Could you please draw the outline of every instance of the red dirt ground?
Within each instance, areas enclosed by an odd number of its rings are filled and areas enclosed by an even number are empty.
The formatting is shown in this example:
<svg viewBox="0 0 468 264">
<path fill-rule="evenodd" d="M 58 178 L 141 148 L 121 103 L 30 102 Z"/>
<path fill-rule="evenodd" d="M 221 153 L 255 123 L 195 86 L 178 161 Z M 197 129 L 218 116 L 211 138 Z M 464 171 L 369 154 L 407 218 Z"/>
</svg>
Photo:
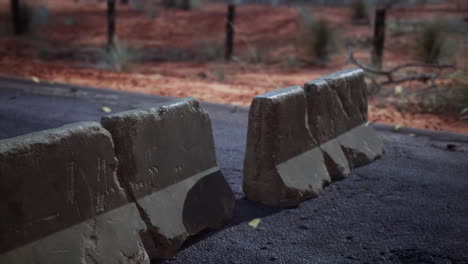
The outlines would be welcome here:
<svg viewBox="0 0 468 264">
<path fill-rule="evenodd" d="M 70 1 L 44 0 L 39 2 L 47 5 L 50 18 L 47 23 L 35 36 L 15 37 L 5 30 L 9 20 L 9 0 L 0 0 L 0 42 L 0 75 L 34 77 L 53 82 L 60 82 L 178 97 L 191 96 L 206 101 L 248 106 L 254 96 L 270 90 L 299 84 L 341 69 L 354 67 L 346 61 L 345 49 L 340 50 L 327 65 L 299 67 L 295 64 L 289 66 L 284 62 L 298 53 L 294 45 L 298 30 L 297 17 L 297 8 L 284 6 L 274 7 L 259 5 L 242 5 L 237 8 L 235 54 L 237 59 L 230 64 L 219 61 L 209 62 L 199 60 L 165 61 L 152 60 L 133 64 L 129 72 L 116 72 L 97 68 L 96 64 L 80 59 L 41 59 L 37 52 L 45 46 L 48 50 L 59 50 L 63 48 L 76 51 L 102 48 L 106 42 L 105 4 L 92 1 Z M 201 50 L 208 44 L 222 43 L 225 27 L 225 16 L 226 6 L 222 4 L 207 4 L 201 10 L 189 11 L 155 8 L 156 17 L 151 19 L 146 16 L 149 7 L 137 12 L 129 6 L 117 6 L 117 36 L 120 41 L 144 51 L 148 58 L 155 49 Z M 468 123 L 455 114 L 424 114 L 400 112 L 390 104 L 380 105 L 381 98 L 370 99 L 369 117 L 371 121 L 427 129 L 449 131 L 468 134 Z M 325 19 L 348 40 L 368 40 L 371 35 L 371 27 L 351 23 L 349 8 L 337 7 L 312 7 L 312 17 Z M 441 17 L 468 17 L 468 8 L 462 3 L 460 8 L 453 4 L 417 6 L 411 9 L 389 11 L 389 21 Z M 385 54 L 385 67 L 412 60 L 406 37 L 388 35 Z M 462 49 L 452 62 L 466 71 L 466 50 Z M 258 63 L 249 63 L 256 48 L 268 58 Z M 360 60 L 369 61 L 369 52 L 365 49 L 358 49 L 355 55 Z M 72 19 L 72 26 L 65 23 L 65 19 Z"/>
</svg>

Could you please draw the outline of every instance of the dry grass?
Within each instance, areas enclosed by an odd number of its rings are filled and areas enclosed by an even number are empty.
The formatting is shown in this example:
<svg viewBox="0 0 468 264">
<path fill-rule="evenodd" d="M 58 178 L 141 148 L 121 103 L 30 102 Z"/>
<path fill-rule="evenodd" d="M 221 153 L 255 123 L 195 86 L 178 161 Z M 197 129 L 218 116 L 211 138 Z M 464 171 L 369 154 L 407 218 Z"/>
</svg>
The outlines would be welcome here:
<svg viewBox="0 0 468 264">
<path fill-rule="evenodd" d="M 300 29 L 297 38 L 297 46 L 301 54 L 307 58 L 311 58 L 316 64 L 324 64 L 328 62 L 331 56 L 337 49 L 335 33 L 325 20 L 320 20 L 316 21 L 307 14 L 302 11 L 299 17 L 300 19 L 299 23 Z"/>
</svg>

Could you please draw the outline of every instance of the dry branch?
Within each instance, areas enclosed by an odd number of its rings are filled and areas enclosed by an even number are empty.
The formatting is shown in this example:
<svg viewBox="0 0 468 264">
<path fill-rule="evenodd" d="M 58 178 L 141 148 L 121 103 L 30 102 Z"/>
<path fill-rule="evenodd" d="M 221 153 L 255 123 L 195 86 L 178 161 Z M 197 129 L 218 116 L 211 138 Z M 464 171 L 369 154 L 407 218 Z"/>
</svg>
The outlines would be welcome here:
<svg viewBox="0 0 468 264">
<path fill-rule="evenodd" d="M 436 87 L 436 83 L 435 81 L 438 76 L 434 73 L 429 74 L 423 73 L 415 74 L 407 76 L 403 78 L 395 78 L 394 75 L 397 71 L 407 68 L 414 67 L 435 68 L 437 69 L 454 68 L 454 65 L 444 64 L 429 64 L 425 63 L 413 62 L 401 64 L 387 70 L 381 69 L 376 69 L 366 65 L 358 61 L 354 56 L 353 51 L 350 47 L 348 50 L 348 61 L 354 64 L 366 72 L 366 77 L 368 77 L 376 88 L 375 90 L 370 92 L 373 94 L 377 93 L 384 85 L 404 83 L 410 81 L 419 81 L 425 83 L 430 82 L 430 88 Z M 373 75 L 385 76 L 387 79 L 383 81 L 377 81 L 377 77 Z"/>
</svg>

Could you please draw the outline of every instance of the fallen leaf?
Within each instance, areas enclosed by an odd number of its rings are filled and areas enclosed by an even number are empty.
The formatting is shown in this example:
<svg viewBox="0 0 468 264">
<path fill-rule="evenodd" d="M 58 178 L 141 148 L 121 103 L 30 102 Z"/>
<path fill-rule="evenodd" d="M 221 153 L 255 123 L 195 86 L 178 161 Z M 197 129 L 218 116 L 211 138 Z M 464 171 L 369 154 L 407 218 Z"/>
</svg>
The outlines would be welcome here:
<svg viewBox="0 0 468 264">
<path fill-rule="evenodd" d="M 394 127 L 394 128 L 395 131 L 399 131 L 401 129 L 402 125 L 398 124 L 397 123 Z"/>
<path fill-rule="evenodd" d="M 465 107 L 465 108 L 461 110 L 460 114 L 462 115 L 466 113 L 468 113 L 468 107 Z"/>
<path fill-rule="evenodd" d="M 33 76 L 32 78 L 31 76 L 31 80 L 36 83 L 39 83 L 40 81 L 41 80 L 37 77 Z"/>
<path fill-rule="evenodd" d="M 107 113 L 113 112 L 112 111 L 112 109 L 110 107 L 104 106 L 100 109 L 104 112 Z"/>
<path fill-rule="evenodd" d="M 413 133 L 407 134 L 411 137 L 414 137 L 416 135 Z"/>
<path fill-rule="evenodd" d="M 254 219 L 249 222 L 249 226 L 254 227 L 252 228 L 257 228 L 261 220 L 260 218 L 256 218 Z"/>
<path fill-rule="evenodd" d="M 403 87 L 401 86 L 396 86 L 395 89 L 395 94 L 399 94 L 403 92 Z"/>
</svg>

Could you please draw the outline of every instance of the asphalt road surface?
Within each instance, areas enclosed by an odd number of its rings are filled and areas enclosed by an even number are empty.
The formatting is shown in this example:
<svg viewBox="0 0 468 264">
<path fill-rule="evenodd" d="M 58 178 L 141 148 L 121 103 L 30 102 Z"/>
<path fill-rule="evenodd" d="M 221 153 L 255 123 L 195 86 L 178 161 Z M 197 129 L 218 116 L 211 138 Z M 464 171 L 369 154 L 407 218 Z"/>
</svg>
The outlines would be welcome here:
<svg viewBox="0 0 468 264">
<path fill-rule="evenodd" d="M 333 183 L 326 187 L 319 197 L 304 202 L 297 207 L 284 209 L 264 206 L 245 200 L 241 188 L 242 170 L 246 136 L 248 109 L 230 106 L 205 103 L 205 107 L 212 117 L 219 166 L 235 193 L 237 201 L 234 218 L 226 227 L 199 235 L 188 242 L 176 256 L 156 263 L 361 263 L 468 263 L 468 136 L 404 128 L 395 133 L 389 126 L 376 125 L 378 132 L 385 144 L 385 153 L 383 157 L 367 166 L 355 169 L 347 179 Z M 103 105 L 109 107 L 115 112 L 150 105 L 171 99 L 161 97 L 72 86 L 41 83 L 37 84 L 30 81 L 2 78 L 0 82 L 0 139 L 12 137 L 35 131 L 56 127 L 72 122 L 90 120 L 97 121 L 106 114 L 102 110 Z M 254 229 L 247 223 L 254 218 L 262 218 L 258 228 Z"/>
</svg>

